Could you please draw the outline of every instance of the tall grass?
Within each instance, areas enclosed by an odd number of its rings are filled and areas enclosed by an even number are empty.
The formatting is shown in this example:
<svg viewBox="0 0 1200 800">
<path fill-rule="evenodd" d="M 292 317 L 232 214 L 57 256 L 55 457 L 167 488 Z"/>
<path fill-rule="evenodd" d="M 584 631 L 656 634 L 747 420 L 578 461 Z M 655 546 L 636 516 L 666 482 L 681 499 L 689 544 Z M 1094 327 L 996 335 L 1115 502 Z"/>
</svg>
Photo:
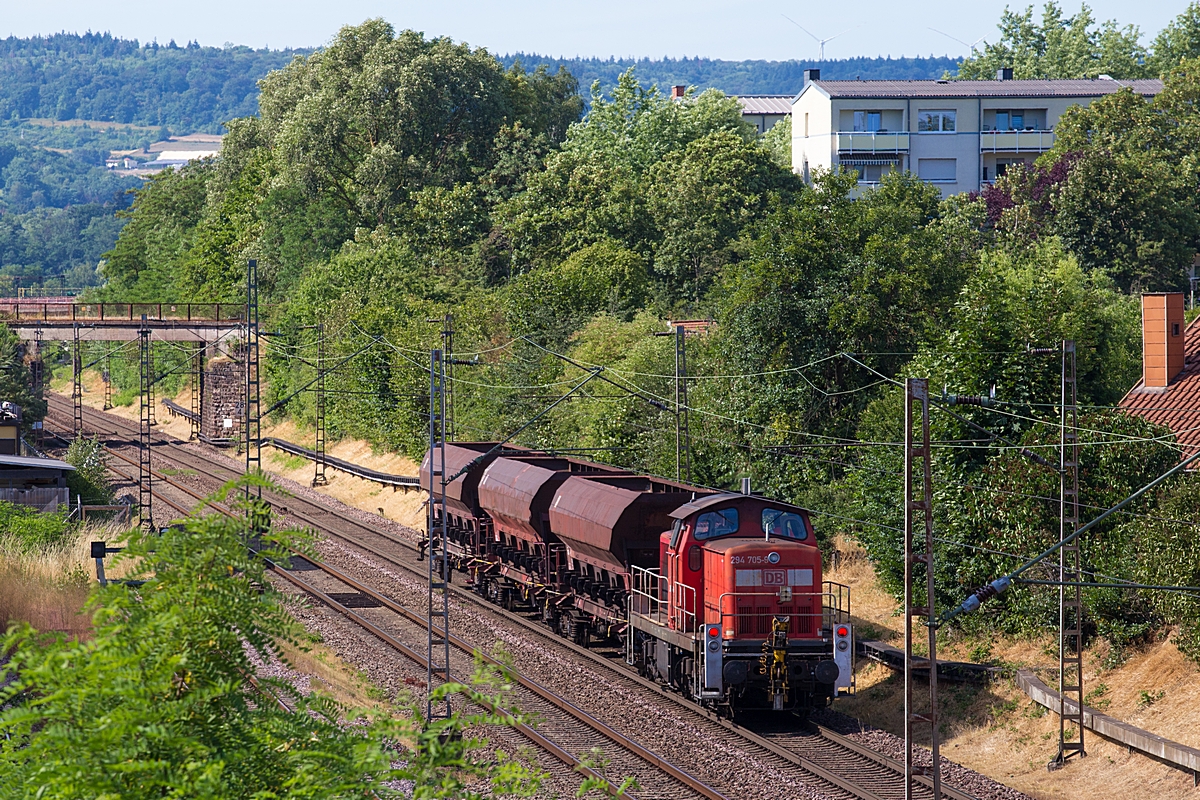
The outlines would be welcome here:
<svg viewBox="0 0 1200 800">
<path fill-rule="evenodd" d="M 55 540 L 32 543 L 8 531 L 0 531 L 0 618 L 5 629 L 17 622 L 27 622 L 40 631 L 58 631 L 74 637 L 87 638 L 91 622 L 82 611 L 91 584 L 95 583 L 94 564 L 90 558 L 90 542 L 103 540 L 112 543 L 122 540 L 125 528 L 110 524 L 90 524 L 82 527 L 69 527 Z"/>
</svg>

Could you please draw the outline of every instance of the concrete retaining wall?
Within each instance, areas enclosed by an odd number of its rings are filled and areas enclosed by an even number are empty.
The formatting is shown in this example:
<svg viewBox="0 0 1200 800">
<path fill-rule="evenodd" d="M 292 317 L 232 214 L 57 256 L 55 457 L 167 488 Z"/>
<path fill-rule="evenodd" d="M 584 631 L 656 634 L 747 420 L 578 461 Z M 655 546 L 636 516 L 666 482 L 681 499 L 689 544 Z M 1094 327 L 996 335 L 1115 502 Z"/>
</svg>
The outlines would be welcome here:
<svg viewBox="0 0 1200 800">
<path fill-rule="evenodd" d="M 1172 741 L 1125 723 L 1085 706 L 1083 710 L 1083 726 L 1106 738 L 1120 743 L 1164 762 L 1192 772 L 1194 776 L 1200 776 L 1200 750 Z M 1058 692 L 1051 689 L 1029 670 L 1019 669 L 1016 676 L 1017 684 L 1031 699 L 1056 713 L 1061 712 L 1061 702 Z M 1074 702 L 1067 700 L 1068 711 L 1076 711 Z"/>
</svg>

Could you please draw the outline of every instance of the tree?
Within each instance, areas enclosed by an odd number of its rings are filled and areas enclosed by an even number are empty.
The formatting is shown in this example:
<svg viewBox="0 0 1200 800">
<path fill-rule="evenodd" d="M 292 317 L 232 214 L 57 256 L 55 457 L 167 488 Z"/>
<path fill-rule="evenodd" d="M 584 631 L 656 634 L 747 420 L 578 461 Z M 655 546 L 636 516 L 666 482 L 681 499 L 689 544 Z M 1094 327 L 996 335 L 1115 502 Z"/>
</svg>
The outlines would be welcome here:
<svg viewBox="0 0 1200 800">
<path fill-rule="evenodd" d="M 331 193 L 366 226 L 393 224 L 413 193 L 429 185 L 449 189 L 472 177 L 475 168 L 488 163 L 492 140 L 505 122 L 515 122 L 514 104 L 552 135 L 560 135 L 570 112 L 571 83 L 565 76 L 517 72 L 507 77 L 496 60 L 483 49 L 473 49 L 444 38 L 428 40 L 414 30 L 397 34 L 385 21 L 374 19 L 356 27 L 344 27 L 329 47 L 264 78 L 260 103 L 264 132 L 273 149 L 280 172 L 311 196 Z"/>
<path fill-rule="evenodd" d="M 955 78 L 963 80 L 991 80 L 1000 68 L 1013 68 L 1015 79 L 1068 79 L 1091 78 L 1104 74 L 1120 79 L 1148 77 L 1149 71 L 1144 65 L 1147 51 L 1139 43 L 1140 33 L 1136 26 L 1120 26 L 1110 19 L 1097 28 L 1090 8 L 1084 3 L 1075 17 L 1065 17 L 1057 2 L 1046 2 L 1040 24 L 1033 18 L 1033 6 L 1028 6 L 1020 15 L 1005 8 L 998 26 L 1001 33 L 999 42 L 986 45 L 982 53 L 962 60 Z"/>
<path fill-rule="evenodd" d="M 731 246 L 742 230 L 765 213 L 771 198 L 785 203 L 803 187 L 798 177 L 777 165 L 769 152 L 759 143 L 726 129 L 713 132 L 689 143 L 682 149 L 668 154 L 649 171 L 649 208 L 660 234 L 655 247 L 654 268 L 674 290 L 666 296 L 673 299 L 683 298 L 690 283 L 692 301 L 700 300 L 720 268 L 736 258 Z"/>
<path fill-rule="evenodd" d="M 258 555 L 246 549 L 246 519 L 215 516 L 188 519 L 183 529 L 151 535 L 133 531 L 121 557 L 145 583 L 138 587 L 116 583 L 94 589 L 87 607 L 93 614 L 93 636 L 87 641 L 47 638 L 25 625 L 4 637 L 4 652 L 11 656 L 0 672 L 8 681 L 0 693 L 1 798 L 148 797 L 247 797 L 328 798 L 412 796 L 416 798 L 526 796 L 536 791 L 543 775 L 488 750 L 485 739 L 460 735 L 468 727 L 509 723 L 523 717 L 504 696 L 502 673 L 482 674 L 470 684 L 449 683 L 436 690 L 439 697 L 463 691 L 474 703 L 491 703 L 498 711 L 459 714 L 426 724 L 416 701 L 400 699 L 411 717 L 393 717 L 387 709 L 367 717 L 320 695 L 304 696 L 281 680 L 260 676 L 254 689 L 255 659 L 281 658 L 281 642 L 296 644 L 293 621 L 266 575 L 266 559 L 285 564 L 292 548 L 306 546 L 296 532 L 267 532 Z M 240 484 L 229 484 L 214 499 L 226 500 L 240 495 Z M 390 781 L 411 782 L 411 795 L 390 788 Z M 274 697 L 287 699 L 295 713 L 277 707 Z"/>
<path fill-rule="evenodd" d="M 113 502 L 113 491 L 109 481 L 103 445 L 97 440 L 78 436 L 69 446 L 64 458 L 65 461 L 75 467 L 75 471 L 68 474 L 67 481 L 71 497 L 80 497 L 84 503 L 96 505 L 107 505 Z"/>
<path fill-rule="evenodd" d="M 6 326 L 0 325 L 0 400 L 12 402 L 22 408 L 22 432 L 27 433 L 32 431 L 34 422 L 43 419 L 47 409 L 46 400 L 38 398 L 32 389 L 32 379 L 29 369 L 24 360 L 24 348 L 17 336 Z"/>
<path fill-rule="evenodd" d="M 195 228 L 203 215 L 206 198 L 206 184 L 211 164 L 188 164 L 179 170 L 168 169 L 151 177 L 143 188 L 137 192 L 132 208 L 121 215 L 128 220 L 111 251 L 105 254 L 105 263 L 102 273 L 106 284 L 101 294 L 104 299 L 147 302 L 186 299 L 179 287 L 178 270 L 191 245 Z"/>
<path fill-rule="evenodd" d="M 1154 40 L 1152 51 L 1148 64 L 1156 74 L 1165 75 L 1178 66 L 1182 61 L 1200 57 L 1200 3 L 1191 2 L 1187 8 L 1162 30 Z"/>
</svg>

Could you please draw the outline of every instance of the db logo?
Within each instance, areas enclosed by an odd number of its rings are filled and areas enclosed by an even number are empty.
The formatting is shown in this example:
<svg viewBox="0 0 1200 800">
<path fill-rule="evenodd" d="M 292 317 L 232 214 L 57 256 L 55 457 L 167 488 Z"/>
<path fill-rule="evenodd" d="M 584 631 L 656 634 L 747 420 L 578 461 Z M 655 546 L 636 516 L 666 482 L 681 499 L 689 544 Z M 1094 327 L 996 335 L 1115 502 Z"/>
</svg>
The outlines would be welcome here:
<svg viewBox="0 0 1200 800">
<path fill-rule="evenodd" d="M 774 570 L 768 569 L 763 571 L 763 586 L 783 586 L 787 584 L 787 575 L 786 570 Z"/>
</svg>

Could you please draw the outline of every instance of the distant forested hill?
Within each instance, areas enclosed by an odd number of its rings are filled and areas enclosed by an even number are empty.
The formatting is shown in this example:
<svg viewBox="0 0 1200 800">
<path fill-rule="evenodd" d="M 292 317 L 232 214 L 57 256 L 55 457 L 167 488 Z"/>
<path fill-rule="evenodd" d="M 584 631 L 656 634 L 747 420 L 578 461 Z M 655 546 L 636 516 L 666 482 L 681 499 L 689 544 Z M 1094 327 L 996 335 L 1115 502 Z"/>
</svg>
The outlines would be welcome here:
<svg viewBox="0 0 1200 800">
<path fill-rule="evenodd" d="M 947 71 L 955 72 L 959 60 L 948 57 L 864 57 L 823 61 L 811 60 L 768 61 L 760 60 L 733 61 L 699 58 L 630 59 L 574 58 L 556 58 L 535 54 L 517 53 L 499 57 L 506 67 L 518 60 L 529 70 L 542 63 L 555 68 L 561 65 L 576 76 L 585 95 L 593 82 L 598 79 L 606 91 L 616 84 L 617 76 L 632 66 L 636 68 L 636 75 L 643 84 L 656 84 L 660 87 L 684 84 L 702 89 L 712 87 L 730 94 L 788 94 L 798 92 L 802 85 L 804 69 L 819 68 L 824 79 L 937 79 Z"/>
<path fill-rule="evenodd" d="M 202 47 L 193 42 L 181 47 L 173 41 L 165 45 L 116 38 L 107 33 L 62 34 L 24 39 L 12 37 L 0 40 L 0 119 L 24 118 L 81 119 L 145 126 L 168 126 L 173 132 L 218 131 L 225 120 L 257 113 L 257 81 L 269 71 L 286 65 L 299 50 L 255 50 L 245 47 Z"/>
</svg>

